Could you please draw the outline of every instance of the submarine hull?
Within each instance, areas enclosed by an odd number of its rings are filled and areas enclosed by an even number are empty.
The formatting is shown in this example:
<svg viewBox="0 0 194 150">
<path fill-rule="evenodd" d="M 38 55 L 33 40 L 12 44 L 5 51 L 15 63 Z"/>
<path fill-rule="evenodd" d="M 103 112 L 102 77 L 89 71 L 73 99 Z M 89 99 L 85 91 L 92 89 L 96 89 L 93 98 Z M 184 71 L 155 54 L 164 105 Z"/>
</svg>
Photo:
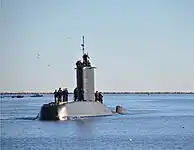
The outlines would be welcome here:
<svg viewBox="0 0 194 150">
<path fill-rule="evenodd" d="M 74 101 L 76 102 L 72 102 L 57 104 L 52 103 L 48 104 L 44 104 L 41 108 L 40 114 L 39 117 L 40 120 L 67 120 L 72 117 L 81 117 L 100 116 L 108 116 L 113 114 L 105 105 L 99 102 L 89 101 Z"/>
</svg>

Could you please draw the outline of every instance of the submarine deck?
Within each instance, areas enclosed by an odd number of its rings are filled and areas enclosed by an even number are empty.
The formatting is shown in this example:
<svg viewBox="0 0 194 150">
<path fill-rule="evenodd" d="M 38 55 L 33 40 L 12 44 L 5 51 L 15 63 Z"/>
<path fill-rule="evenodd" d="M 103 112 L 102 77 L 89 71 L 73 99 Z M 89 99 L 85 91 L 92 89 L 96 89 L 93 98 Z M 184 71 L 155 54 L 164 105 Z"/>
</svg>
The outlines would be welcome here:
<svg viewBox="0 0 194 150">
<path fill-rule="evenodd" d="M 41 107 L 40 118 L 40 119 L 45 120 L 63 120 L 64 118 L 71 117 L 77 117 L 96 116 L 106 116 L 114 114 L 103 104 L 99 102 L 91 101 L 72 101 L 70 102 L 61 102 L 57 104 L 53 102 L 54 103 L 45 104 Z"/>
</svg>

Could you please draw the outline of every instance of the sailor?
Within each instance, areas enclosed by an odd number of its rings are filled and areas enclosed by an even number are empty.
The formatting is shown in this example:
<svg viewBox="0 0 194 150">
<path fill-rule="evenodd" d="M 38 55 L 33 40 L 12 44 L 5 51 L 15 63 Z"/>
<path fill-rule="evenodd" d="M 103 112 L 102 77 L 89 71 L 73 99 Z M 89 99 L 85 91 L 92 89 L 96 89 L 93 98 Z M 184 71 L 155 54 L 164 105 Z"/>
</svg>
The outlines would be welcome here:
<svg viewBox="0 0 194 150">
<path fill-rule="evenodd" d="M 64 88 L 62 92 L 63 102 L 67 101 L 66 100 L 66 92 Z"/>
<path fill-rule="evenodd" d="M 60 88 L 59 87 L 58 94 L 58 102 L 61 102 L 62 93 L 62 89 Z"/>
<path fill-rule="evenodd" d="M 101 92 L 98 93 L 99 102 L 103 103 L 103 96 Z"/>
<path fill-rule="evenodd" d="M 85 90 L 81 89 L 81 101 L 84 101 L 84 91 Z"/>
<path fill-rule="evenodd" d="M 96 91 L 95 94 L 95 101 L 98 101 L 98 91 Z"/>
<path fill-rule="evenodd" d="M 79 68 L 82 67 L 82 62 L 80 60 L 76 62 L 76 66 Z"/>
<path fill-rule="evenodd" d="M 77 86 L 74 90 L 74 101 L 77 101 Z"/>
<path fill-rule="evenodd" d="M 87 60 L 87 66 L 91 66 L 91 64 L 89 60 Z"/>
<path fill-rule="evenodd" d="M 68 102 L 68 91 L 66 87 L 63 92 L 64 92 L 63 96 L 63 100 L 64 102 Z"/>
<path fill-rule="evenodd" d="M 91 64 L 90 63 L 88 59 L 90 59 L 88 55 L 89 54 L 84 53 L 83 58 L 83 64 L 87 66 Z"/>
<path fill-rule="evenodd" d="M 56 89 L 54 92 L 54 98 L 56 104 L 57 102 L 58 93 Z"/>
<path fill-rule="evenodd" d="M 68 100 L 68 91 L 66 87 L 65 90 L 64 88 L 62 92 L 63 98 L 63 102 L 67 102 Z"/>
</svg>

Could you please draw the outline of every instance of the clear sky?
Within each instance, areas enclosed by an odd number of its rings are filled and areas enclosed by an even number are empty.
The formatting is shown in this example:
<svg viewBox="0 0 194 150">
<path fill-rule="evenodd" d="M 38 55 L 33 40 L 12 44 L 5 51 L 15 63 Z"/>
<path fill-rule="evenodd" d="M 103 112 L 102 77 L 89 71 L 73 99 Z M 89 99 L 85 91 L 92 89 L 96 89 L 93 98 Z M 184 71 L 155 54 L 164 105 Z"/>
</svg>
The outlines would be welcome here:
<svg viewBox="0 0 194 150">
<path fill-rule="evenodd" d="M 52 91 L 56 88 L 61 87 L 67 87 L 71 92 L 75 86 L 75 63 L 82 53 L 81 48 L 82 36 L 85 35 L 86 49 L 90 56 L 92 64 L 97 67 L 95 78 L 97 90 L 106 91 L 194 91 L 194 0 L 92 0 L 2 0 L 2 5 L 0 12 L 0 92 L 7 91 Z M 36 57 L 40 54 L 39 58 Z"/>
</svg>

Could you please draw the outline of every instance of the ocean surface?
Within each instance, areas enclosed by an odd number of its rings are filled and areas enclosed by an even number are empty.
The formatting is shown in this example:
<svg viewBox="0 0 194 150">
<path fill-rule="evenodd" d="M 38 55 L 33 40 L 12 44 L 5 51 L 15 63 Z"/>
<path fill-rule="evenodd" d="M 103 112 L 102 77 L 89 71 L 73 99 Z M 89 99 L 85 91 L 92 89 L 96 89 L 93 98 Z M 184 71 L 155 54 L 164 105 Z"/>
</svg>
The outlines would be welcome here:
<svg viewBox="0 0 194 150">
<path fill-rule="evenodd" d="M 108 94 L 104 96 L 104 103 L 112 110 L 114 110 L 116 105 L 120 105 L 124 107 L 127 113 L 123 115 L 117 115 L 105 117 L 88 118 L 68 121 L 44 121 L 34 120 L 40 110 L 42 104 L 49 102 L 53 99 L 52 95 L 46 95 L 43 97 L 25 97 L 20 99 L 18 98 L 0 98 L 1 106 L 0 127 L 1 125 L 1 150 L 83 150 L 153 150 L 182 150 L 194 150 L 194 95 L 136 95 Z"/>
</svg>

